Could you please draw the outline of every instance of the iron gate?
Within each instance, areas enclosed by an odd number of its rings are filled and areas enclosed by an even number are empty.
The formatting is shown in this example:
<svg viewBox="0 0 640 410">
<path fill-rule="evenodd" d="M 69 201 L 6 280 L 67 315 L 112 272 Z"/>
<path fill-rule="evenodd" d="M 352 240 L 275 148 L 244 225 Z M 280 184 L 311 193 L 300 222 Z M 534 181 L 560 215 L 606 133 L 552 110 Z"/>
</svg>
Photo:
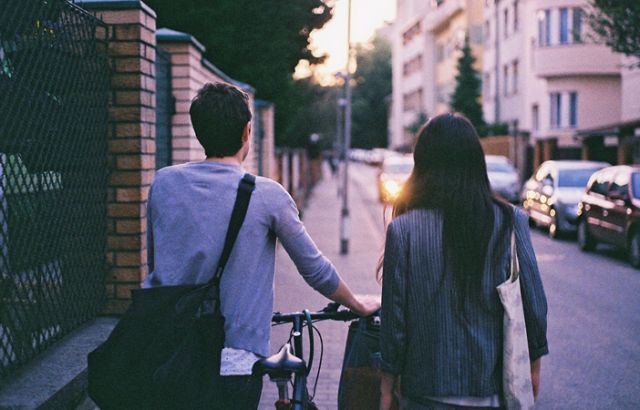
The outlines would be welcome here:
<svg viewBox="0 0 640 410">
<path fill-rule="evenodd" d="M 158 46 L 156 49 L 156 149 L 156 170 L 172 164 L 172 117 L 175 112 L 175 100 L 172 93 L 172 80 L 170 54 Z"/>
<path fill-rule="evenodd" d="M 108 102 L 109 73 L 107 56 L 106 25 L 66 0 L 0 0 L 0 379 L 4 379 L 33 357 L 79 325 L 94 317 L 103 306 L 105 281 Z"/>
</svg>

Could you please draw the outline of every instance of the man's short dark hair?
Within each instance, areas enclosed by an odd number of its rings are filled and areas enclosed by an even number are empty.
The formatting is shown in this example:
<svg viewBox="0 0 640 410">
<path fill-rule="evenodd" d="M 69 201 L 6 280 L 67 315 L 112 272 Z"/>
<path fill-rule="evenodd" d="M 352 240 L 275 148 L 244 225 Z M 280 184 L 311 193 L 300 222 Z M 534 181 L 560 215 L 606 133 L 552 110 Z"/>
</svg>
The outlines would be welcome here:
<svg viewBox="0 0 640 410">
<path fill-rule="evenodd" d="M 191 122 L 198 140 L 203 147 L 207 157 L 222 157 L 235 155 L 242 146 L 242 140 L 243 130 L 252 117 L 248 103 L 249 99 L 247 94 L 234 86 L 222 83 L 208 83 L 202 87 L 192 101 L 190 109 Z"/>
</svg>

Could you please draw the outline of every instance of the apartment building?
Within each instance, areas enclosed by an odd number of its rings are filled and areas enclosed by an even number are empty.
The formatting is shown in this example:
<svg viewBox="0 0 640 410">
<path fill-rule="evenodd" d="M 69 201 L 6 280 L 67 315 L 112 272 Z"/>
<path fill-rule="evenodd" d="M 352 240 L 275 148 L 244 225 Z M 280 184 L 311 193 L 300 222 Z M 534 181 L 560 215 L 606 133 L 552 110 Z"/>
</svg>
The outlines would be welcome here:
<svg viewBox="0 0 640 410">
<path fill-rule="evenodd" d="M 393 56 L 393 89 L 390 119 L 390 147 L 396 147 L 412 145 L 414 136 L 410 129 L 422 118 L 444 112 L 448 110 L 450 97 L 455 87 L 456 65 L 466 35 L 469 35 L 478 70 L 482 67 L 483 2 L 476 0 L 398 0 L 396 18 L 393 28 L 392 44 Z"/>
<path fill-rule="evenodd" d="M 621 57 L 603 45 L 596 44 L 590 40 L 589 28 L 584 19 L 584 7 L 589 3 L 585 0 L 486 0 L 484 12 L 485 37 L 483 79 L 483 104 L 485 118 L 489 121 L 507 122 L 512 129 L 528 135 L 533 146 L 533 166 L 552 158 L 579 158 L 584 156 L 581 141 L 575 137 L 582 130 L 595 128 L 618 121 L 621 117 Z M 604 160 L 613 160 L 614 154 L 602 154 Z"/>
</svg>

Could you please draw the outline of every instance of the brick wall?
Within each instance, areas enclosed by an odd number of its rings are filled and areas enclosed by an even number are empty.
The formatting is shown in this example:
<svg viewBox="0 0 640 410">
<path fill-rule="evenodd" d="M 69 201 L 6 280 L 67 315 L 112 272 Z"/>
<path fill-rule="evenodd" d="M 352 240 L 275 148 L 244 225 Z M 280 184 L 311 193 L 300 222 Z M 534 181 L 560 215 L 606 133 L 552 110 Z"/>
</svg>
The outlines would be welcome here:
<svg viewBox="0 0 640 410">
<path fill-rule="evenodd" d="M 254 104 L 254 90 L 231 79 L 203 57 L 205 47 L 189 34 L 167 29 L 159 29 L 156 34 L 158 45 L 170 53 L 172 66 L 172 80 L 173 94 L 176 100 L 176 111 L 173 117 L 173 125 L 172 129 L 173 137 L 173 163 L 178 164 L 190 161 L 201 160 L 205 158 L 204 151 L 198 142 L 192 129 L 189 114 L 190 102 L 200 88 L 208 82 L 221 82 L 230 83 L 240 87 L 250 95 L 250 106 L 253 111 Z M 250 172 L 257 173 L 257 159 L 253 149 L 244 163 L 244 167 Z M 255 137 L 252 129 L 251 138 L 253 142 Z"/>
<path fill-rule="evenodd" d="M 110 176 L 108 198 L 108 238 L 107 259 L 109 271 L 106 281 L 107 304 L 104 313 L 113 314 L 121 313 L 128 307 L 131 289 L 139 287 L 141 280 L 148 274 L 146 248 L 146 206 L 149 190 L 155 171 L 155 29 L 156 17 L 154 12 L 140 1 L 85 1 L 78 4 L 90 11 L 109 25 L 109 52 L 112 72 L 109 117 L 110 121 L 109 148 Z"/>
</svg>

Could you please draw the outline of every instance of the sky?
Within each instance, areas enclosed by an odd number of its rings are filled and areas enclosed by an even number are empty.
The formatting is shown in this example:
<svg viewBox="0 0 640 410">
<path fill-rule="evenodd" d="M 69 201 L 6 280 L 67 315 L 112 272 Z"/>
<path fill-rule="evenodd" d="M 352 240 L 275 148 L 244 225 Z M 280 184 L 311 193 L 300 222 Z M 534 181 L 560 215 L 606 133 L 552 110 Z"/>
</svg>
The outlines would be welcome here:
<svg viewBox="0 0 640 410">
<path fill-rule="evenodd" d="M 317 55 L 325 53 L 329 55 L 324 64 L 316 68 L 316 73 L 320 82 L 324 84 L 332 83 L 334 73 L 344 70 L 347 58 L 347 36 L 348 0 L 334 0 L 333 18 L 320 30 L 316 30 L 311 33 L 311 47 Z M 395 18 L 396 0 L 352 0 L 352 44 L 368 42 L 374 34 L 376 29 L 383 26 L 386 21 L 391 21 Z M 296 69 L 296 77 L 303 77 L 309 74 L 308 64 L 301 62 Z"/>
</svg>

